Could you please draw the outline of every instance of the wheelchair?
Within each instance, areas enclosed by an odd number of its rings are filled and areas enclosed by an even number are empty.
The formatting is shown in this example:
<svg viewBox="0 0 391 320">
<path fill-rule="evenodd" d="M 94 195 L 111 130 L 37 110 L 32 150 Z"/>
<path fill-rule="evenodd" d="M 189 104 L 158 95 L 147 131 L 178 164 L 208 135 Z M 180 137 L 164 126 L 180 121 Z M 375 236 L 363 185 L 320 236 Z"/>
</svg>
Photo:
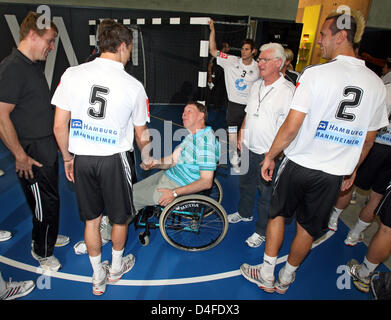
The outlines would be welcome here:
<svg viewBox="0 0 391 320">
<path fill-rule="evenodd" d="M 150 206 L 145 208 L 139 212 L 135 219 L 135 230 L 142 228 L 145 230 L 139 233 L 138 237 L 139 241 L 143 246 L 147 246 L 149 243 L 150 230 L 159 228 L 164 239 L 173 247 L 186 251 L 203 251 L 208 250 L 218 245 L 224 238 L 228 229 L 228 224 L 227 215 L 221 204 L 223 193 L 221 185 L 217 179 L 215 178 L 211 189 L 202 192 L 197 194 L 181 196 L 165 207 L 158 206 Z"/>
</svg>

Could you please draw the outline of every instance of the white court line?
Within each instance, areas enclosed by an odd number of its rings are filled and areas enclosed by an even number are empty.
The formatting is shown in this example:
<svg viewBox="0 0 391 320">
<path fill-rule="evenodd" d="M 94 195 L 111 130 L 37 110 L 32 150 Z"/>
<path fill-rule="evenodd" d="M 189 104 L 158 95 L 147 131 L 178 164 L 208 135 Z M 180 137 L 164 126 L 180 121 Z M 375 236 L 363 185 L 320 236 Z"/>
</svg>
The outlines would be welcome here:
<svg viewBox="0 0 391 320">
<path fill-rule="evenodd" d="M 219 280 L 241 275 L 239 268 L 238 270 L 202 276 L 185 278 L 153 280 L 121 280 L 113 285 L 132 286 L 155 286 L 178 285 L 197 283 Z M 39 267 L 32 266 L 0 255 L 0 262 L 16 268 L 31 272 L 33 273 L 42 274 L 61 279 L 74 281 L 92 283 L 92 277 L 82 276 L 73 274 L 58 272 L 50 272 L 44 271 Z M 335 232 L 329 230 L 323 237 L 323 238 L 313 243 L 312 248 L 313 249 L 330 238 Z M 277 264 L 284 263 L 287 259 L 288 255 L 286 255 L 277 259 Z"/>
</svg>

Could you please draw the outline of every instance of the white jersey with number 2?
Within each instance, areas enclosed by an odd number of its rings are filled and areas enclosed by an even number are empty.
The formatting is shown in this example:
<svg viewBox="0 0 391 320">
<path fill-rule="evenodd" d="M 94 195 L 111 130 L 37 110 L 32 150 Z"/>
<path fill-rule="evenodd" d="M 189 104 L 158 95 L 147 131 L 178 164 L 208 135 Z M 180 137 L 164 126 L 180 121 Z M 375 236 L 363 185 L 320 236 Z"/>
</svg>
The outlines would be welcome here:
<svg viewBox="0 0 391 320">
<path fill-rule="evenodd" d="M 335 175 L 348 175 L 352 173 L 359 159 L 366 136 L 368 131 L 375 131 L 388 125 L 388 116 L 386 108 L 386 92 L 384 84 L 376 74 L 366 67 L 364 61 L 353 57 L 339 55 L 332 61 L 323 64 L 307 67 L 299 78 L 290 108 L 307 114 L 297 135 L 284 152 L 289 159 L 302 166 Z"/>
</svg>

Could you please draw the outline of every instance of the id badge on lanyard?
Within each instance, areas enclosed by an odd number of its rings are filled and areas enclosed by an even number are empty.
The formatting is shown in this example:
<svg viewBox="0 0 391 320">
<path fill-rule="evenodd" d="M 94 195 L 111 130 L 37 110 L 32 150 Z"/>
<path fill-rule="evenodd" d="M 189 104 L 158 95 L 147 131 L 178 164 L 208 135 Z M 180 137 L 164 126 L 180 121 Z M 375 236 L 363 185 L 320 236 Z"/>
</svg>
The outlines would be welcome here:
<svg viewBox="0 0 391 320">
<path fill-rule="evenodd" d="M 258 99 L 259 103 L 256 111 L 253 115 L 253 117 L 257 118 L 259 117 L 259 113 L 260 107 L 262 102 L 267 96 L 274 88 L 275 87 L 271 87 L 271 88 L 261 99 L 261 92 L 262 84 L 265 82 L 262 82 L 259 89 Z"/>
</svg>

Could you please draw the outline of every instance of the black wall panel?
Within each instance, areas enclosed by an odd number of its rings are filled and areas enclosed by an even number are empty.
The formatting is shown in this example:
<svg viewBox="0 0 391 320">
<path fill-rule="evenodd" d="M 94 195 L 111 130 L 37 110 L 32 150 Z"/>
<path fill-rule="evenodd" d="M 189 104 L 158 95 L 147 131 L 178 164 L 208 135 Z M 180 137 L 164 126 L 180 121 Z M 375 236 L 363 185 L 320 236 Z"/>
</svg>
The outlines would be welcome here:
<svg viewBox="0 0 391 320">
<path fill-rule="evenodd" d="M 190 17 L 201 17 L 205 14 L 141 10 L 73 7 L 61 6 L 50 6 L 52 17 L 62 17 L 75 54 L 79 63 L 84 62 L 92 52 L 89 42 L 90 30 L 88 21 L 103 18 L 114 18 L 120 21 L 125 18 L 131 19 L 142 18 L 162 18 L 164 24 L 171 17 L 181 17 L 182 25 L 153 25 L 149 24 L 136 26 L 141 31 L 144 42 L 145 56 L 145 74 L 143 56 L 141 49 L 141 41 L 139 41 L 138 52 L 140 64 L 137 66 L 127 65 L 126 70 L 146 85 L 146 90 L 151 103 L 184 103 L 191 99 L 197 100 L 202 99 L 198 84 L 198 71 L 205 71 L 199 56 L 200 50 L 200 40 L 208 40 L 209 26 L 191 25 L 187 24 Z M 15 15 L 19 25 L 28 12 L 37 10 L 37 5 L 9 4 L 0 3 L 0 60 L 7 56 L 16 45 L 4 15 Z M 270 36 L 276 30 L 291 30 L 284 33 L 284 39 L 295 52 L 295 39 L 298 48 L 301 26 L 295 23 L 277 22 L 269 24 L 264 20 L 259 19 L 259 29 L 257 33 L 257 47 L 261 44 L 272 40 Z M 223 25 L 216 25 L 218 47 L 224 41 L 229 41 L 233 47 L 240 47 L 240 43 L 246 36 L 246 26 Z M 61 40 L 58 46 L 51 87 L 53 93 L 62 74 L 70 66 Z M 214 20 L 230 22 L 247 22 L 249 17 L 210 15 Z"/>
</svg>

